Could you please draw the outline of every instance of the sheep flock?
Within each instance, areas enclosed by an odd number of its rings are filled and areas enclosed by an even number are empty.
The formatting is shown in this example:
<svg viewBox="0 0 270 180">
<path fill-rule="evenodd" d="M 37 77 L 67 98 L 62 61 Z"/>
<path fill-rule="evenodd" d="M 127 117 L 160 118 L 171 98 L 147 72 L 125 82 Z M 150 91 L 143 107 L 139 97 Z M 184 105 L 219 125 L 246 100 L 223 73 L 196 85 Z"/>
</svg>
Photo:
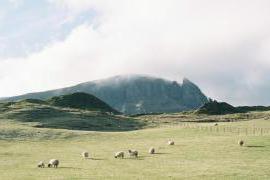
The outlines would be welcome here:
<svg viewBox="0 0 270 180">
<path fill-rule="evenodd" d="M 61 162 L 57 159 L 53 159 L 49 160 L 47 167 L 48 165 L 48 169 L 49 168 L 53 167 L 56 168 L 59 166 L 59 162 Z M 130 158 L 138 158 L 139 154 L 140 153 L 136 150 L 129 150 L 131 149 L 127 150 L 127 154 L 128 154 Z M 125 158 L 125 152 L 123 151 L 119 151 L 114 154 L 114 158 L 118 158 L 123 159 Z M 45 164 L 44 161 L 39 161 L 37 165 L 38 168 L 45 168 Z M 89 158 L 89 153 L 86 151 L 85 151 L 81 153 L 81 156 L 86 159 Z M 148 151 L 149 154 L 155 154 L 156 152 L 155 148 L 153 147 L 151 147 Z M 172 140 L 170 140 L 166 143 L 170 146 L 175 145 L 175 142 Z M 238 143 L 241 146 L 245 145 L 243 140 L 239 140 Z"/>
</svg>

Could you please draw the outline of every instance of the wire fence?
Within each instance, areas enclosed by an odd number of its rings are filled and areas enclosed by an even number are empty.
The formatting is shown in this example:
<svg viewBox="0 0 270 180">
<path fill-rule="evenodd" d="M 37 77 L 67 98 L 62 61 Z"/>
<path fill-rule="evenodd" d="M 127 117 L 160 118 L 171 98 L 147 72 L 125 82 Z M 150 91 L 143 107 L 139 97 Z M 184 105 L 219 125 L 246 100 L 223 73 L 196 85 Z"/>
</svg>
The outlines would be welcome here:
<svg viewBox="0 0 270 180">
<path fill-rule="evenodd" d="M 270 135 L 270 128 L 266 128 L 250 127 L 238 127 L 226 125 L 226 126 L 221 125 L 221 126 L 213 124 L 206 125 L 202 125 L 193 123 L 179 123 L 177 125 L 183 128 L 194 129 L 201 131 L 203 131 L 215 133 L 229 133 L 241 135 L 252 136 L 261 136 Z"/>
</svg>

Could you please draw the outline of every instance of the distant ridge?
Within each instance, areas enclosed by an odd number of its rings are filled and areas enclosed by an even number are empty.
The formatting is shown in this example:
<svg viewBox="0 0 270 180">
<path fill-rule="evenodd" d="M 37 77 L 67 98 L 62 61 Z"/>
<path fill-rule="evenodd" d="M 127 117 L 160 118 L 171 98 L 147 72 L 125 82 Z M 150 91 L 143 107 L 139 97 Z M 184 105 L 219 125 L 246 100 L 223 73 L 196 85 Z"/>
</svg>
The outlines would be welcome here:
<svg viewBox="0 0 270 180">
<path fill-rule="evenodd" d="M 197 110 L 195 112 L 200 114 L 215 115 L 221 115 L 237 113 L 244 113 L 254 111 L 269 111 L 270 109 L 270 107 L 262 106 L 243 106 L 235 107 L 225 102 L 219 102 L 215 100 L 210 100 L 210 101 L 206 103 L 201 107 Z"/>
<path fill-rule="evenodd" d="M 200 114 L 215 115 L 219 115 L 230 114 L 242 112 L 233 106 L 225 102 L 218 102 L 214 100 L 214 101 L 211 100 L 207 103 L 206 103 L 196 111 L 196 112 Z"/>
<path fill-rule="evenodd" d="M 13 97 L 5 98 L 4 101 L 16 101 L 26 99 L 38 99 L 45 100 L 57 96 L 69 94 L 77 92 L 82 92 L 94 95 L 101 100 L 107 103 L 111 107 L 120 112 L 127 114 L 163 113 L 172 112 L 176 112 L 188 110 L 194 110 L 200 107 L 208 101 L 207 97 L 203 94 L 197 85 L 185 78 L 182 83 L 149 76 L 139 75 L 129 75 L 125 76 L 116 76 L 109 78 L 79 84 L 75 86 L 54 90 L 27 94 Z"/>
</svg>

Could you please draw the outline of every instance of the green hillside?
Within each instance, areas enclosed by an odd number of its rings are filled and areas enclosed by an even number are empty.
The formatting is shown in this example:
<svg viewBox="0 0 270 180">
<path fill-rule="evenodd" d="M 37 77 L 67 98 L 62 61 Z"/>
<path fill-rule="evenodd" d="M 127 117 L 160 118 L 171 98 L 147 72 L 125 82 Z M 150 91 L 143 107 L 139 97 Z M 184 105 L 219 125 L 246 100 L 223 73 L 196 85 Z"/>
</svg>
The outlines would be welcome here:
<svg viewBox="0 0 270 180">
<path fill-rule="evenodd" d="M 143 123 L 131 118 L 120 115 L 114 115 L 111 113 L 117 114 L 117 112 L 101 101 L 94 97 L 90 95 L 81 93 L 75 93 L 77 94 L 67 95 L 68 96 L 55 97 L 47 101 L 36 100 L 30 99 L 17 102 L 0 103 L 0 119 L 10 119 L 17 122 L 26 123 L 31 126 L 41 128 L 49 128 L 66 129 L 81 130 L 104 131 L 123 131 L 139 129 L 143 126 Z"/>
<path fill-rule="evenodd" d="M 99 110 L 99 111 L 115 113 L 119 113 L 104 102 L 96 97 L 92 95 L 85 93 L 79 92 L 77 93 L 69 94 L 67 95 L 57 96 L 47 100 L 48 103 L 53 106 L 64 107 L 81 109 L 90 110 Z"/>
</svg>

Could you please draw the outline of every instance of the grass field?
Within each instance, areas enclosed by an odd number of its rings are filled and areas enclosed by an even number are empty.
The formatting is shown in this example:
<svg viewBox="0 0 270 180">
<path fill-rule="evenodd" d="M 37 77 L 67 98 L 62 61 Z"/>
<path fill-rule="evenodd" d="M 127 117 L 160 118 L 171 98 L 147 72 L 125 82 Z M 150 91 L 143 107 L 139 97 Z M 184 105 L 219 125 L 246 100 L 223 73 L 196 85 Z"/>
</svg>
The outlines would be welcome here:
<svg viewBox="0 0 270 180">
<path fill-rule="evenodd" d="M 6 180 L 13 179 L 23 179 L 27 180 L 36 179 L 138 179 L 243 179 L 270 179 L 270 134 L 257 135 L 249 134 L 238 134 L 233 132 L 211 131 L 207 129 L 190 128 L 175 124 L 162 123 L 154 128 L 147 128 L 133 131 L 117 132 L 98 132 L 37 128 L 32 127 L 27 124 L 11 120 L 1 119 L 0 124 L 0 179 Z M 254 128 L 254 126 L 264 128 L 270 128 L 270 121 L 263 118 L 258 119 L 238 122 L 219 122 L 218 128 L 231 127 Z M 138 149 L 140 158 L 136 159 L 127 157 L 124 159 L 115 159 L 113 156 L 116 151 L 126 151 L 129 149 Z M 60 160 L 60 165 L 58 169 L 48 168 L 36 168 L 38 161 L 43 160 L 47 163 L 51 158 L 56 158 Z M 79 154 L 84 151 L 89 151 L 90 155 L 93 159 L 83 159 Z M 213 127 L 213 123 L 193 123 L 192 125 L 207 127 Z M 151 146 L 155 147 L 157 154 L 152 155 L 148 154 L 148 150 Z M 151 119 L 151 122 L 160 119 L 160 116 L 142 117 L 142 119 Z M 244 147 L 240 147 L 237 143 L 239 139 L 243 139 L 246 143 Z M 173 139 L 176 143 L 173 147 L 166 144 L 169 139 Z"/>
</svg>

